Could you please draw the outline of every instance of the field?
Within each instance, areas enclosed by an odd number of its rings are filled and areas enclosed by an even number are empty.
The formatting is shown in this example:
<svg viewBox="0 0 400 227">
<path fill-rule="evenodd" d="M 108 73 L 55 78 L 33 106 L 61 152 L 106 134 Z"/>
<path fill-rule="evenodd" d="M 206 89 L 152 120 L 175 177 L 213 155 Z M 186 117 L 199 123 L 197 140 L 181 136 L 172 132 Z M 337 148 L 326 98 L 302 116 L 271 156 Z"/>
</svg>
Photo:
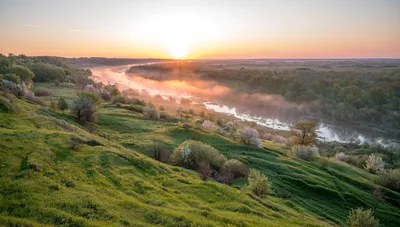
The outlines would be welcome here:
<svg viewBox="0 0 400 227">
<path fill-rule="evenodd" d="M 16 113 L 2 113 L 0 120 L 0 199 L 0 225 L 38 226 L 49 225 L 82 226 L 149 226 L 153 225 L 172 226 L 311 226 L 344 225 L 350 209 L 360 207 L 373 208 L 376 216 L 384 226 L 400 226 L 400 194 L 384 188 L 385 200 L 380 202 L 373 197 L 374 186 L 372 182 L 373 175 L 345 164 L 330 160 L 325 164 L 319 161 L 308 162 L 286 157 L 285 147 L 264 141 L 264 149 L 242 145 L 200 128 L 195 119 L 184 121 L 191 126 L 183 128 L 181 123 L 158 121 L 145 118 L 142 114 L 119 108 L 112 104 L 104 103 L 95 130 L 91 133 L 84 127 L 76 123 L 70 114 L 39 106 L 14 98 L 13 105 Z M 187 139 L 199 140 L 214 146 L 227 157 L 237 159 L 267 175 L 272 184 L 273 193 L 264 199 L 254 196 L 245 189 L 246 179 L 237 179 L 231 187 L 212 181 L 201 181 L 196 172 L 161 163 L 146 156 L 155 140 L 162 141 L 169 151 Z M 34 84 L 51 89 L 54 97 L 43 98 L 48 102 L 61 94 L 71 101 L 76 90 L 64 86 L 61 91 L 51 83 Z M 77 146 L 72 145 L 71 138 L 80 138 Z"/>
</svg>

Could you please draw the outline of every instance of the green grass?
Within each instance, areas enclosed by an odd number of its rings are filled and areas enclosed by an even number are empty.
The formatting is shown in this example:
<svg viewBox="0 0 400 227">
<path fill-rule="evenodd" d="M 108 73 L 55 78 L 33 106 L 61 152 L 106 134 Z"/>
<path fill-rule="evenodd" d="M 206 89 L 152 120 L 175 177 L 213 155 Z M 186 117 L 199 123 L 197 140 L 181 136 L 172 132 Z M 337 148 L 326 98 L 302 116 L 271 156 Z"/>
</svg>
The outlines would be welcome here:
<svg viewBox="0 0 400 227">
<path fill-rule="evenodd" d="M 384 226 L 400 226 L 400 194 L 385 188 L 386 201 L 373 200 L 372 174 L 331 160 L 326 168 L 317 162 L 307 162 L 286 157 L 284 147 L 270 143 L 264 143 L 265 149 L 241 145 L 216 134 L 205 131 L 194 125 L 189 129 L 183 129 L 179 124 L 145 119 L 143 115 L 109 105 L 101 109 L 96 132 L 89 133 L 68 114 L 37 106 L 15 99 L 12 103 L 21 110 L 16 113 L 0 113 L 0 225 L 42 226 L 47 225 L 84 226 L 286 226 L 306 226 L 343 225 L 350 209 L 361 206 L 373 208 L 376 216 Z M 172 150 L 179 144 L 188 139 L 200 140 L 213 146 L 229 158 L 236 158 L 267 175 L 272 183 L 273 194 L 263 199 L 254 196 L 244 189 L 246 181 L 240 178 L 231 187 L 211 181 L 203 182 L 195 172 L 157 162 L 144 155 L 152 145 L 154 137 L 164 142 L 166 148 Z M 62 88 L 62 92 L 52 84 L 38 84 L 53 91 L 53 96 L 64 95 L 70 101 L 76 91 L 70 88 Z M 70 148 L 71 137 L 78 137 L 85 141 L 93 139 L 99 142 L 104 146 L 79 145 L 76 150 Z M 59 119 L 68 123 L 68 129 L 60 126 Z M 56 97 L 46 97 L 47 101 Z"/>
</svg>

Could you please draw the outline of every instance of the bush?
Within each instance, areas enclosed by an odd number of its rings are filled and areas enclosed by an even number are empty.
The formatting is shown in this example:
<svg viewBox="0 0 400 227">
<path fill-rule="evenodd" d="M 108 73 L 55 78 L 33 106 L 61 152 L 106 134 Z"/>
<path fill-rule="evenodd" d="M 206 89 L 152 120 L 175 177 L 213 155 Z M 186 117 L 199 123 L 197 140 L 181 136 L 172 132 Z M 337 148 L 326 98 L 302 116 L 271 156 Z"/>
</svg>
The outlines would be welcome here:
<svg viewBox="0 0 400 227">
<path fill-rule="evenodd" d="M 51 101 L 50 106 L 51 109 L 56 110 L 57 110 L 57 106 L 55 102 L 56 101 Z"/>
<path fill-rule="evenodd" d="M 207 144 L 197 141 L 191 140 L 187 140 L 178 146 L 174 151 L 171 158 L 173 163 L 180 166 L 190 169 L 197 170 L 199 167 L 200 163 L 204 163 L 209 164 L 212 168 L 217 170 L 221 168 L 221 166 L 225 163 L 226 159 L 221 153 L 213 147 Z"/>
<path fill-rule="evenodd" d="M 64 110 L 68 109 L 68 105 L 67 103 L 63 97 L 60 97 L 58 101 L 57 106 L 60 110 L 64 111 Z"/>
<path fill-rule="evenodd" d="M 53 93 L 51 91 L 45 88 L 37 88 L 39 89 L 35 89 L 34 92 L 35 96 L 40 96 L 38 97 L 43 96 L 49 96 Z"/>
<path fill-rule="evenodd" d="M 136 105 L 145 106 L 145 102 L 142 100 L 134 98 L 135 99 L 131 99 L 132 104 L 131 102 L 131 104 Z"/>
<path fill-rule="evenodd" d="M 6 113 L 11 112 L 12 108 L 11 103 L 6 99 L 2 97 L 0 97 L 0 112 L 2 113 Z"/>
<path fill-rule="evenodd" d="M 20 85 L 8 80 L 4 79 L 1 80 L 2 87 L 7 88 L 8 91 L 18 97 L 24 96 L 25 95 L 25 91 L 24 90 Z"/>
<path fill-rule="evenodd" d="M 291 156 L 305 160 L 313 160 L 314 158 L 319 156 L 318 148 L 314 146 L 313 147 L 309 146 L 296 145 L 292 147 L 291 152 Z"/>
<path fill-rule="evenodd" d="M 71 111 L 76 118 L 81 121 L 95 122 L 97 118 L 97 110 L 96 101 L 97 99 L 91 94 L 84 92 L 80 92 L 82 93 L 78 93 L 77 97 L 73 102 L 71 106 Z"/>
<path fill-rule="evenodd" d="M 214 123 L 208 120 L 205 120 L 202 124 L 202 128 L 210 130 L 210 129 L 214 129 L 215 127 Z"/>
<path fill-rule="evenodd" d="M 24 96 L 24 99 L 30 102 L 41 105 L 42 106 L 46 106 L 46 103 L 42 100 L 40 98 L 36 97 L 35 96 L 31 94 L 28 94 Z"/>
<path fill-rule="evenodd" d="M 386 170 L 379 172 L 377 177 L 374 182 L 380 185 L 391 189 L 396 191 L 400 192 L 400 170 L 398 169 L 392 170 L 394 169 L 388 169 L 390 170 Z"/>
<path fill-rule="evenodd" d="M 100 95 L 102 99 L 106 101 L 110 101 L 111 100 L 111 96 L 110 93 L 109 93 L 105 91 L 102 91 Z"/>
<path fill-rule="evenodd" d="M 285 144 L 287 141 L 287 139 L 282 136 L 278 135 L 276 135 L 272 137 L 272 141 L 275 143 L 281 144 Z"/>
<path fill-rule="evenodd" d="M 270 186 L 268 180 L 268 178 L 262 174 L 257 170 L 253 169 L 251 169 L 249 174 L 248 177 L 248 187 L 252 192 L 254 194 L 260 197 L 264 197 L 266 195 L 270 193 Z"/>
<path fill-rule="evenodd" d="M 238 141 L 244 144 L 249 145 L 253 145 L 258 147 L 262 147 L 261 141 L 258 137 L 258 131 L 255 129 L 249 127 L 245 127 L 236 131 L 236 135 L 235 136 Z"/>
<path fill-rule="evenodd" d="M 231 184 L 234 179 L 240 177 L 247 177 L 249 171 L 246 165 L 239 161 L 234 159 L 230 159 L 223 164 L 221 168 L 221 173 L 223 177 L 223 183 L 230 184 Z"/>
<path fill-rule="evenodd" d="M 111 96 L 119 96 L 121 94 L 119 90 L 117 89 L 119 88 L 113 87 L 110 92 Z"/>
<path fill-rule="evenodd" d="M 61 83 L 59 82 L 61 81 L 55 80 L 54 83 L 54 85 L 58 87 Z"/>
<path fill-rule="evenodd" d="M 350 227 L 377 227 L 379 226 L 379 222 L 378 220 L 374 218 L 373 213 L 371 210 L 363 210 L 362 208 L 359 208 L 355 209 L 351 209 L 350 213 L 347 221 Z"/>
<path fill-rule="evenodd" d="M 117 103 L 126 104 L 128 100 L 127 99 L 126 97 L 119 95 L 115 96 L 112 98 L 112 103 L 115 104 Z"/>
<path fill-rule="evenodd" d="M 206 180 L 212 176 L 212 171 L 213 173 L 212 169 L 208 163 L 205 163 L 203 162 L 199 164 L 199 166 L 198 170 L 197 170 L 202 180 Z"/>
<path fill-rule="evenodd" d="M 170 160 L 171 152 L 165 148 L 163 143 L 155 140 L 154 142 L 153 140 L 153 145 L 150 151 L 150 154 L 148 154 L 156 160 L 165 163 L 170 163 Z"/>
<path fill-rule="evenodd" d="M 5 74 L 3 77 L 3 79 L 10 81 L 16 84 L 20 84 L 20 78 L 15 74 Z"/>
<path fill-rule="evenodd" d="M 382 158 L 373 154 L 369 155 L 365 163 L 365 169 L 372 173 L 376 173 L 376 172 L 384 170 L 385 163 L 382 159 Z"/>
<path fill-rule="evenodd" d="M 145 107 L 143 110 L 143 114 L 147 117 L 154 119 L 160 119 L 160 113 L 153 107 Z"/>
<path fill-rule="evenodd" d="M 345 153 L 341 152 L 339 154 L 338 152 L 335 156 L 335 159 L 339 161 L 346 162 L 347 162 L 347 155 Z"/>
<path fill-rule="evenodd" d="M 274 136 L 270 133 L 266 133 L 261 137 L 265 140 L 267 140 L 271 141 L 273 137 Z"/>
</svg>

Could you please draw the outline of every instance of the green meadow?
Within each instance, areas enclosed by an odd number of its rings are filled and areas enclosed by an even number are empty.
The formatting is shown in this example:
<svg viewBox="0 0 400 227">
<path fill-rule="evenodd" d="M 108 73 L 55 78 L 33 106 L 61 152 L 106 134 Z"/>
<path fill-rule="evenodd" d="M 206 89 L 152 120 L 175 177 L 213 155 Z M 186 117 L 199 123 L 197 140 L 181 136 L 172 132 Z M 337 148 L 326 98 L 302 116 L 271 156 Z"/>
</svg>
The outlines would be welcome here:
<svg viewBox="0 0 400 227">
<path fill-rule="evenodd" d="M 240 144 L 215 133 L 202 129 L 197 117 L 179 121 L 167 121 L 148 119 L 141 113 L 119 108 L 113 104 L 105 102 L 101 105 L 98 121 L 91 128 L 77 123 L 68 111 L 62 112 L 12 97 L 13 112 L 0 114 L 0 226 L 218 226 L 345 226 L 350 209 L 359 207 L 370 208 L 383 226 L 400 226 L 400 193 L 384 188 L 385 200 L 374 199 L 374 175 L 350 165 L 321 157 L 313 162 L 286 157 L 287 147 L 263 140 L 263 149 Z M 181 143 L 189 139 L 202 141 L 214 147 L 227 157 L 239 160 L 251 168 L 255 168 L 267 176 L 272 186 L 272 193 L 264 198 L 259 198 L 246 190 L 247 180 L 239 178 L 230 186 L 210 180 L 202 181 L 197 172 L 159 162 L 148 156 L 154 141 L 162 142 L 170 152 Z M 52 100 L 57 101 L 62 95 L 70 104 L 77 90 L 62 83 L 58 88 L 52 83 L 36 83 L 35 88 L 43 87 L 51 90 L 53 95 L 41 98 L 49 104 Z"/>
</svg>

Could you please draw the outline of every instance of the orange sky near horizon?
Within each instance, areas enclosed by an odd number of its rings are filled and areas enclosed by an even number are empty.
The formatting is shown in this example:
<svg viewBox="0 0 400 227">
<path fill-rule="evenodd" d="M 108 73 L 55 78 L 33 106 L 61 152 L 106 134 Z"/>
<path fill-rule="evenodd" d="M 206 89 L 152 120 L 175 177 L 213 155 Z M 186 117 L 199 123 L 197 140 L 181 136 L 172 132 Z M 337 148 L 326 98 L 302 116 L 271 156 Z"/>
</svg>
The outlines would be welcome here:
<svg viewBox="0 0 400 227">
<path fill-rule="evenodd" d="M 306 0 L 302 1 L 288 0 L 284 1 L 260 0 L 253 0 L 237 2 L 221 0 L 199 2 L 178 0 L 150 1 L 123 0 L 109 1 L 79 0 L 62 1 L 39 0 L 35 1 L 21 0 L 8 1 L 0 0 L 0 53 L 8 53 L 32 55 L 49 55 L 71 57 L 119 57 L 142 58 L 161 58 L 182 57 L 186 59 L 209 58 L 400 58 L 400 1 L 392 0 L 373 1 L 375 0 L 323 1 Z"/>
</svg>

